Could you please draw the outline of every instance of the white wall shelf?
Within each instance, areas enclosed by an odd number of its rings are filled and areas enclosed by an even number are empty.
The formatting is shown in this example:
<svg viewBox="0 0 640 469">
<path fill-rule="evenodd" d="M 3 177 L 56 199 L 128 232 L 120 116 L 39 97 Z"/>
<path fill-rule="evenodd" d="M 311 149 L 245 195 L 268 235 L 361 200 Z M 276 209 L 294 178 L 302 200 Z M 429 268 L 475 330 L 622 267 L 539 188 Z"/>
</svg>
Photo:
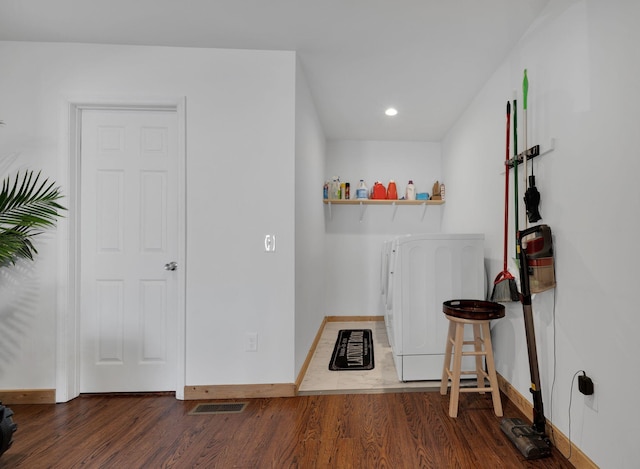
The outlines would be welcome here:
<svg viewBox="0 0 640 469">
<path fill-rule="evenodd" d="M 367 205 L 391 205 L 393 208 L 392 221 L 395 216 L 398 205 L 416 205 L 425 207 L 421 218 L 423 219 L 428 205 L 440 205 L 444 204 L 445 200 L 399 200 L 377 199 L 323 199 L 323 203 L 329 207 L 329 219 L 332 219 L 332 205 L 358 205 L 361 207 L 360 214 L 360 221 L 363 220 L 365 210 Z"/>
<path fill-rule="evenodd" d="M 323 203 L 330 205 L 336 204 L 337 205 L 440 205 L 444 204 L 445 200 L 399 200 L 377 199 L 350 199 L 346 200 L 340 199 L 323 199 Z"/>
</svg>

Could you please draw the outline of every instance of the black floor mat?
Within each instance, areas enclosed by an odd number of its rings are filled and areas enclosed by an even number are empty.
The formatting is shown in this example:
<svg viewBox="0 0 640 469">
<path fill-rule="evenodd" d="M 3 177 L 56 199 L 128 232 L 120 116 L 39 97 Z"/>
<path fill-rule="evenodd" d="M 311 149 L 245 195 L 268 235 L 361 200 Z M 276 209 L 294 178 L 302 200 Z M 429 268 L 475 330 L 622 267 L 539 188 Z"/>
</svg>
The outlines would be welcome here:
<svg viewBox="0 0 640 469">
<path fill-rule="evenodd" d="M 373 342 L 371 329 L 356 329 L 354 330 L 339 330 L 337 339 L 329 366 L 329 369 L 333 371 L 354 370 L 370 370 L 374 368 Z"/>
</svg>

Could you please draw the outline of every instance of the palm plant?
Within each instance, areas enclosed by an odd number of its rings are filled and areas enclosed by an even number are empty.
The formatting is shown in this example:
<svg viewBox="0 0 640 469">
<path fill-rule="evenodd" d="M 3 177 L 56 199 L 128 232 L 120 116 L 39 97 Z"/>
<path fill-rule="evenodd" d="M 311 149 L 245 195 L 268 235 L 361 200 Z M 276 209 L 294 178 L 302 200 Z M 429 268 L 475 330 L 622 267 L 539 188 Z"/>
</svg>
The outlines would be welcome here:
<svg viewBox="0 0 640 469">
<path fill-rule="evenodd" d="M 21 179 L 19 171 L 12 182 L 10 176 L 3 180 L 0 192 L 0 268 L 10 264 L 15 264 L 17 260 L 24 258 L 32 260 L 37 251 L 32 241 L 33 237 L 41 233 L 44 228 L 54 227 L 60 212 L 66 209 L 57 202 L 62 196 L 59 187 L 45 179 L 40 183 L 40 172 L 34 176 L 33 171 L 26 171 Z M 0 456 L 13 444 L 13 435 L 18 427 L 12 420 L 13 411 L 0 403 Z M 5 124 L 0 120 L 0 126 Z"/>
<path fill-rule="evenodd" d="M 60 188 L 47 179 L 40 181 L 40 172 L 34 175 L 34 171 L 25 171 L 23 177 L 18 173 L 13 181 L 9 176 L 2 183 L 2 188 L 0 192 L 0 267 L 15 263 L 19 259 L 24 258 L 32 260 L 37 251 L 32 241 L 33 237 L 41 233 L 43 229 L 55 226 L 60 211 L 66 210 L 57 201 L 62 198 Z"/>
</svg>

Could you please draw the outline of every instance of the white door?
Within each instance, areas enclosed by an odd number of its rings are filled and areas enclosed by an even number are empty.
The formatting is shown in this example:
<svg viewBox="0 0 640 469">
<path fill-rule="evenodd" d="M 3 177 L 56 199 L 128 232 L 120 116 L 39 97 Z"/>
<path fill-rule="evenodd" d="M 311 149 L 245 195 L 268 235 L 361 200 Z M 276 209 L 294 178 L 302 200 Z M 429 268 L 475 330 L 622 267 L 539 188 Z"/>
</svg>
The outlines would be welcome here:
<svg viewBox="0 0 640 469">
<path fill-rule="evenodd" d="M 177 113 L 171 111 L 127 110 L 84 110 L 81 119 L 80 257 L 80 300 L 81 346 L 80 392 L 131 392 L 176 390 L 176 346 L 178 279 L 170 264 L 178 259 L 178 174 Z"/>
</svg>

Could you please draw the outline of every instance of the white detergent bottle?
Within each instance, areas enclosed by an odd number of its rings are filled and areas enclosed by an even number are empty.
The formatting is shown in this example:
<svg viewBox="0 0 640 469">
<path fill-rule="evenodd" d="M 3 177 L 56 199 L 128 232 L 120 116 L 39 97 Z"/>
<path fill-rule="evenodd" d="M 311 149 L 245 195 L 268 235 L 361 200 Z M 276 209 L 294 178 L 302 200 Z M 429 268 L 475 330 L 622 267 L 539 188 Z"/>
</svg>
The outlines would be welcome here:
<svg viewBox="0 0 640 469">
<path fill-rule="evenodd" d="M 412 180 L 409 180 L 409 183 L 407 184 L 405 198 L 407 200 L 416 200 L 416 196 L 415 187 Z"/>
<path fill-rule="evenodd" d="M 361 179 L 356 190 L 356 199 L 367 199 L 368 197 L 368 191 L 366 186 L 364 180 Z"/>
</svg>

